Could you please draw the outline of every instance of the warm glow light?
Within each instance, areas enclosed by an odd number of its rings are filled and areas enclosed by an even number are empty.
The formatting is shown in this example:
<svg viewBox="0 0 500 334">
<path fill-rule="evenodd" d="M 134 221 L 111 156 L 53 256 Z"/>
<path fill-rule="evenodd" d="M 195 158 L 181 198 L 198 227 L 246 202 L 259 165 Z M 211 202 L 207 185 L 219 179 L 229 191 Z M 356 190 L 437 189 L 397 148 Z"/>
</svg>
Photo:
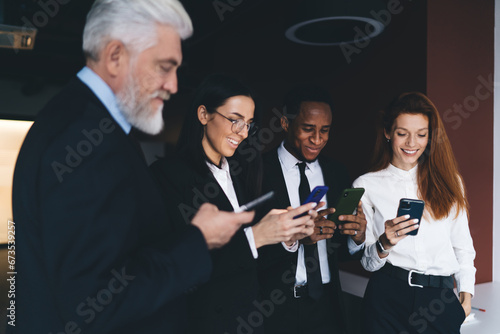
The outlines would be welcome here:
<svg viewBox="0 0 500 334">
<path fill-rule="evenodd" d="M 7 243 L 7 228 L 8 220 L 12 220 L 12 201 L 11 197 L 12 191 L 12 181 L 15 164 L 20 148 L 27 133 L 33 122 L 24 121 L 0 120 L 0 243 Z"/>
</svg>

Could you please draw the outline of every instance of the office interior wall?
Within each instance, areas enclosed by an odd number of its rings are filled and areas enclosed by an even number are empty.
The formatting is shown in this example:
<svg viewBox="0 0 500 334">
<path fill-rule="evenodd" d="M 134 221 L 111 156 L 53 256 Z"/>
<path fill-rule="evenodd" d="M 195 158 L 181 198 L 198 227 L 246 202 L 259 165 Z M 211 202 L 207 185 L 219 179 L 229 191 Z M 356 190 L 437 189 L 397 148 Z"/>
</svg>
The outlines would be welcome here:
<svg viewBox="0 0 500 334">
<path fill-rule="evenodd" d="M 498 88 L 498 83 L 494 87 L 494 193 L 493 198 L 494 202 L 493 223 L 493 280 L 498 282 L 500 279 L 500 91 Z M 497 82 L 500 77 L 500 0 L 495 0 L 495 47 L 494 74 L 495 82 Z"/>
<path fill-rule="evenodd" d="M 464 180 L 470 205 L 470 228 L 477 254 L 475 264 L 477 269 L 476 283 L 492 281 L 493 213 L 493 86 L 494 64 L 494 1 L 489 0 L 473 1 L 442 0 L 440 1 L 428 1 L 427 62 L 427 94 L 436 105 L 441 114 Z"/>
</svg>

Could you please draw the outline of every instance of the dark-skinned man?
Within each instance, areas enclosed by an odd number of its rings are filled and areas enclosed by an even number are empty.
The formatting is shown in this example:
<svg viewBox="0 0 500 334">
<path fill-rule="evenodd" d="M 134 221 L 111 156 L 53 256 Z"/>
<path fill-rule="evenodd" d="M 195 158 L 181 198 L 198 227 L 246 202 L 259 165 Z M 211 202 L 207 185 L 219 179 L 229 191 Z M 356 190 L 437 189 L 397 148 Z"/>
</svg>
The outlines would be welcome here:
<svg viewBox="0 0 500 334">
<path fill-rule="evenodd" d="M 263 191 L 274 190 L 276 194 L 273 207 L 282 208 L 298 206 L 315 186 L 324 185 L 329 186 L 329 191 L 318 207 L 318 217 L 315 222 L 315 233 L 310 237 L 286 243 L 266 247 L 261 256 L 260 277 L 263 299 L 276 300 L 277 294 L 281 296 L 264 322 L 266 333 L 302 333 L 306 334 L 333 333 L 345 333 L 345 320 L 337 261 L 360 259 L 364 249 L 366 222 L 360 203 L 356 215 L 345 215 L 338 217 L 343 223 L 338 225 L 324 217 L 336 211 L 333 207 L 337 202 L 343 190 L 350 187 L 351 183 L 346 169 L 343 165 L 320 154 L 328 141 L 332 123 L 331 99 L 328 93 L 319 87 L 304 85 L 290 91 L 285 98 L 284 115 L 281 119 L 281 125 L 286 134 L 285 140 L 276 148 L 264 155 L 264 170 Z"/>
</svg>

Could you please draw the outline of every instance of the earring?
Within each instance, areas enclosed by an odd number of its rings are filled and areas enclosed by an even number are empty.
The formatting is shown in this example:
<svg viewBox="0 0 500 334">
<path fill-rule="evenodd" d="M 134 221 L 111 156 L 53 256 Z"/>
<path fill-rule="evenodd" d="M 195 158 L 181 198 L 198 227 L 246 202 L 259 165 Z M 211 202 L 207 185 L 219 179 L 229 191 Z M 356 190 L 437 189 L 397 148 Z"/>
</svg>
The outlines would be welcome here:
<svg viewBox="0 0 500 334">
<path fill-rule="evenodd" d="M 390 139 L 386 139 L 386 140 L 389 144 L 390 140 Z"/>
</svg>

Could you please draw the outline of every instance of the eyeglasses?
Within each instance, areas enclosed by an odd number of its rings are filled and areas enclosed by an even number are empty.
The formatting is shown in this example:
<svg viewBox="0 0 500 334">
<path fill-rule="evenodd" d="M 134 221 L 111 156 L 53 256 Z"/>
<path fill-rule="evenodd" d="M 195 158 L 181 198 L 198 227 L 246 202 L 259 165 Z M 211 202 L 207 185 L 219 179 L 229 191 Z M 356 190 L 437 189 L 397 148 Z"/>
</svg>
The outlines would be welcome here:
<svg viewBox="0 0 500 334">
<path fill-rule="evenodd" d="M 214 111 L 232 123 L 232 125 L 231 129 L 233 133 L 238 134 L 242 131 L 245 126 L 246 126 L 248 133 L 248 135 L 253 135 L 256 131 L 257 130 L 255 125 L 252 121 L 252 123 L 247 123 L 241 118 L 236 119 L 234 120 L 229 118 L 222 114 L 217 111 Z"/>
</svg>

